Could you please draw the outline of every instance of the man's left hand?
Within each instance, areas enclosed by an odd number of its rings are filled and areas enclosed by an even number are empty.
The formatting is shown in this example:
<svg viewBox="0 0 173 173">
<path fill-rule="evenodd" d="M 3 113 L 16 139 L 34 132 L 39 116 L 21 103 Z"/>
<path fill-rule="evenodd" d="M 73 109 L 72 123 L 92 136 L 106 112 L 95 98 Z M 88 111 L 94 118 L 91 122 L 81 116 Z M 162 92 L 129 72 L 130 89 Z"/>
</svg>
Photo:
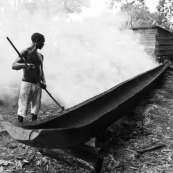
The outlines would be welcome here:
<svg viewBox="0 0 173 173">
<path fill-rule="evenodd" d="M 43 89 L 47 89 L 45 88 L 47 87 L 46 82 L 42 82 L 41 84 L 41 88 Z"/>
</svg>

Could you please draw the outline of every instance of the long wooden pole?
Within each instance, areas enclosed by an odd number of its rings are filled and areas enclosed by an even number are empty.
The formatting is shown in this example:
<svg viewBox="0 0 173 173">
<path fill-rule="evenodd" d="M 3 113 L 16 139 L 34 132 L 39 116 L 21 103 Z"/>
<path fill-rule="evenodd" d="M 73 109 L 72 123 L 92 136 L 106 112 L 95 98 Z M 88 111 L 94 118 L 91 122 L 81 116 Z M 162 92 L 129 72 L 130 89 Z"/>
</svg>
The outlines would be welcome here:
<svg viewBox="0 0 173 173">
<path fill-rule="evenodd" d="M 27 68 L 29 67 L 26 61 L 21 55 L 14 45 L 8 37 L 7 38 L 7 39 L 15 50 L 20 58 L 22 59 L 24 63 Z M 46 88 L 44 89 L 47 93 L 59 107 L 63 110 L 64 110 L 64 107 L 60 105 L 50 93 Z M 35 71 L 31 70 L 33 71 L 28 70 L 31 74 L 32 75 L 34 76 L 37 81 L 40 85 L 42 84 L 41 81 L 36 74 Z"/>
</svg>

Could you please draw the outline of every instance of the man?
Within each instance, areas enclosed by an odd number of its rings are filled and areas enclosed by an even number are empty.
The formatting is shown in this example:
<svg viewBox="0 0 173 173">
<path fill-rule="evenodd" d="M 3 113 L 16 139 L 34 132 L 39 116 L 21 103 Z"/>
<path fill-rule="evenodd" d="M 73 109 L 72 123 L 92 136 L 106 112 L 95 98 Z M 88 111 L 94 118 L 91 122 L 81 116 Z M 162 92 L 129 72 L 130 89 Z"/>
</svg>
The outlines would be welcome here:
<svg viewBox="0 0 173 173">
<path fill-rule="evenodd" d="M 41 104 L 42 88 L 46 90 L 46 83 L 43 68 L 43 55 L 37 52 L 38 49 L 42 49 L 44 45 L 45 39 L 43 35 L 39 33 L 35 33 L 31 36 L 32 44 L 30 47 L 26 49 L 21 52 L 21 56 L 24 58 L 28 65 L 28 67 L 27 68 L 23 60 L 19 57 L 16 59 L 12 65 L 12 69 L 16 70 L 20 70 L 23 69 L 23 75 L 20 92 L 18 104 L 18 113 L 17 111 L 18 117 L 18 122 L 23 122 L 24 118 L 27 116 L 28 108 L 31 102 L 31 111 L 32 121 L 37 120 L 37 117 Z M 35 74 L 41 82 L 41 87 L 39 82 L 38 82 L 33 74 L 33 71 Z"/>
</svg>

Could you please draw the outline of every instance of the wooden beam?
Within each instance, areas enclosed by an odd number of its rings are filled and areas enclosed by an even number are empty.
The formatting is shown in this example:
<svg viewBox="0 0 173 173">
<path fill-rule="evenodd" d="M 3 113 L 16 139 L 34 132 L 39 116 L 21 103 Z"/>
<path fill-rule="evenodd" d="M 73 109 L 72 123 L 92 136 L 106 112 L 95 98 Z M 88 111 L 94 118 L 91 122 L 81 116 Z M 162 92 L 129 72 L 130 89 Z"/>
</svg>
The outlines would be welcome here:
<svg viewBox="0 0 173 173">
<path fill-rule="evenodd" d="M 46 155 L 55 159 L 63 161 L 67 163 L 72 166 L 76 166 L 81 167 L 90 171 L 91 172 L 99 173 L 101 171 L 103 163 L 103 157 L 100 153 L 101 150 L 98 148 L 85 145 L 78 145 L 80 146 L 76 146 L 69 149 L 40 149 L 39 151 L 44 155 Z"/>
</svg>

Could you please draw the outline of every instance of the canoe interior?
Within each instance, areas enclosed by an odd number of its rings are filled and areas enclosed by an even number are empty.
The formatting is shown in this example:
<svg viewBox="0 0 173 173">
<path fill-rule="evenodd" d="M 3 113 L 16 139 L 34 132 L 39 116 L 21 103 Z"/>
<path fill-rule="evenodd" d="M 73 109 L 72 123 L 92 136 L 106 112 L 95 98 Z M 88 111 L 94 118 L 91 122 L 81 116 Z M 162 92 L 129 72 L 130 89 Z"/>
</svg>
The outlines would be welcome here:
<svg viewBox="0 0 173 173">
<path fill-rule="evenodd" d="M 120 84 L 103 93 L 96 96 L 84 102 L 64 111 L 58 115 L 55 115 L 51 117 L 45 118 L 43 121 L 39 120 L 35 122 L 31 122 L 17 123 L 13 124 L 16 126 L 28 129 L 61 129 L 76 128 L 90 124 L 98 120 L 108 113 L 112 111 L 116 108 L 120 106 L 124 102 L 129 100 L 142 91 L 144 92 L 147 88 L 154 84 L 154 81 L 157 81 L 169 66 L 170 64 L 167 60 L 164 64 L 146 72 L 139 75 Z"/>
</svg>

